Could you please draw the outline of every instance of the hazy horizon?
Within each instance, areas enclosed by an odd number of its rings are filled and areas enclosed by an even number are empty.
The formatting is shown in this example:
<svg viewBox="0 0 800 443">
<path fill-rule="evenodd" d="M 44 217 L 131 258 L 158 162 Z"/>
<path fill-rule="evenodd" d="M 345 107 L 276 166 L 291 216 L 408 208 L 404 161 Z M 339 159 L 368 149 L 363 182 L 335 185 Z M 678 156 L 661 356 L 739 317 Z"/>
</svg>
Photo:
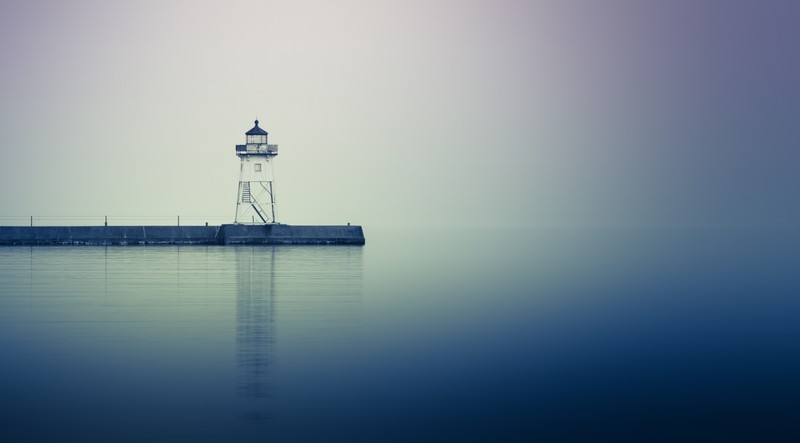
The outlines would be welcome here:
<svg viewBox="0 0 800 443">
<path fill-rule="evenodd" d="M 239 164 L 233 150 L 257 117 L 280 149 L 275 166 L 278 221 L 293 224 L 425 225 L 626 224 L 792 224 L 800 221 L 800 205 L 793 192 L 799 185 L 800 54 L 796 49 L 800 4 L 780 1 L 584 2 L 580 1 L 288 2 L 195 2 L 7 1 L 0 4 L 0 217 L 57 216 L 151 216 L 199 223 L 204 219 L 233 218 Z"/>
</svg>

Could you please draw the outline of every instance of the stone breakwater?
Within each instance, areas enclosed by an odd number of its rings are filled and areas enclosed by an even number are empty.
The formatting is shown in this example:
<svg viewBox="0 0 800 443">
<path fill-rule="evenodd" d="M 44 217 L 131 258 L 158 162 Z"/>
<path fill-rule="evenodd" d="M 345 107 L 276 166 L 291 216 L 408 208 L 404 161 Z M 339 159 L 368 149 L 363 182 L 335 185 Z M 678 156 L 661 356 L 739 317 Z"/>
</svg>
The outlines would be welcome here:
<svg viewBox="0 0 800 443">
<path fill-rule="evenodd" d="M 262 245 L 294 244 L 299 245 L 322 244 L 357 245 L 365 244 L 362 226 L 300 226 L 277 224 L 259 225 L 225 224 L 218 226 L 0 226 L 0 245 L 201 245 L 206 244 L 233 245 L 237 244 Z"/>
</svg>

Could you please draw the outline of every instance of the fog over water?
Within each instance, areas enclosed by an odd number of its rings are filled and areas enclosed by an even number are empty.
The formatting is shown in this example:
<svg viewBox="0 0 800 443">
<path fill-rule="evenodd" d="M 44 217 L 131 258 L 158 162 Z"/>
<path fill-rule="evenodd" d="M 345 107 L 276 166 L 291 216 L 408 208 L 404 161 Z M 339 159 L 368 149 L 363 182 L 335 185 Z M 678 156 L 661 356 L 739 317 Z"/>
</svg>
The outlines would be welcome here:
<svg viewBox="0 0 800 443">
<path fill-rule="evenodd" d="M 613 0 L 591 5 L 581 1 L 312 1 L 154 2 L 7 0 L 0 3 L 0 188 L 0 216 L 59 216 L 166 217 L 162 223 L 182 214 L 185 223 L 228 222 L 232 218 L 239 162 L 232 151 L 257 116 L 280 149 L 275 168 L 279 219 L 285 223 L 516 225 L 535 223 L 720 224 L 797 223 L 800 210 L 791 190 L 798 188 L 797 114 L 800 104 L 800 56 L 796 50 L 800 7 L 794 2 L 701 1 L 641 2 Z"/>
<path fill-rule="evenodd" d="M 176 225 L 232 223 L 239 166 L 234 150 L 257 117 L 280 152 L 274 163 L 278 222 L 289 224 L 355 224 L 364 226 L 365 247 L 0 247 L 0 442 L 457 441 L 798 441 L 799 390 L 797 253 L 799 244 L 800 84 L 800 3 L 788 1 L 482 1 L 185 1 L 2 0 L 0 9 L 0 226 L 86 225 Z"/>
</svg>

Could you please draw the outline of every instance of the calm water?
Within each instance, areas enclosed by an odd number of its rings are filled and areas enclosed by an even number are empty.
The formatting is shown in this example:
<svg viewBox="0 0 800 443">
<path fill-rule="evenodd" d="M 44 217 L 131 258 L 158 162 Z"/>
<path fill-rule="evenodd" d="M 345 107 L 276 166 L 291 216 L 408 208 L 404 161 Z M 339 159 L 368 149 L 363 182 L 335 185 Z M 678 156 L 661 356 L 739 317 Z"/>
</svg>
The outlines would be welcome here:
<svg viewBox="0 0 800 443">
<path fill-rule="evenodd" d="M 366 247 L 2 247 L 0 258 L 0 441 L 162 442 L 431 441 L 793 441 L 800 432 L 800 310 L 800 236 L 795 229 L 366 229 Z"/>
</svg>

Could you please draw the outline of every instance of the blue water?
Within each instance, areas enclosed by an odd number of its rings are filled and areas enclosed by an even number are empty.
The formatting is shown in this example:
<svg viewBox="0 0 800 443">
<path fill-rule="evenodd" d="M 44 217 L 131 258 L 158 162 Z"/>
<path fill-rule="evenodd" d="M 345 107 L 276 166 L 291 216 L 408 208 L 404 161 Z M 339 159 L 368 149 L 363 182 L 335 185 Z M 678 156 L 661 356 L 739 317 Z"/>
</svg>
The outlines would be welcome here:
<svg viewBox="0 0 800 443">
<path fill-rule="evenodd" d="M 800 293 L 800 230 L 784 228 L 657 228 L 643 229 L 587 228 L 393 229 L 366 227 L 366 247 L 311 246 L 251 247 L 2 247 L 0 257 L 0 442 L 187 442 L 620 441 L 798 441 L 800 433 Z"/>
</svg>

